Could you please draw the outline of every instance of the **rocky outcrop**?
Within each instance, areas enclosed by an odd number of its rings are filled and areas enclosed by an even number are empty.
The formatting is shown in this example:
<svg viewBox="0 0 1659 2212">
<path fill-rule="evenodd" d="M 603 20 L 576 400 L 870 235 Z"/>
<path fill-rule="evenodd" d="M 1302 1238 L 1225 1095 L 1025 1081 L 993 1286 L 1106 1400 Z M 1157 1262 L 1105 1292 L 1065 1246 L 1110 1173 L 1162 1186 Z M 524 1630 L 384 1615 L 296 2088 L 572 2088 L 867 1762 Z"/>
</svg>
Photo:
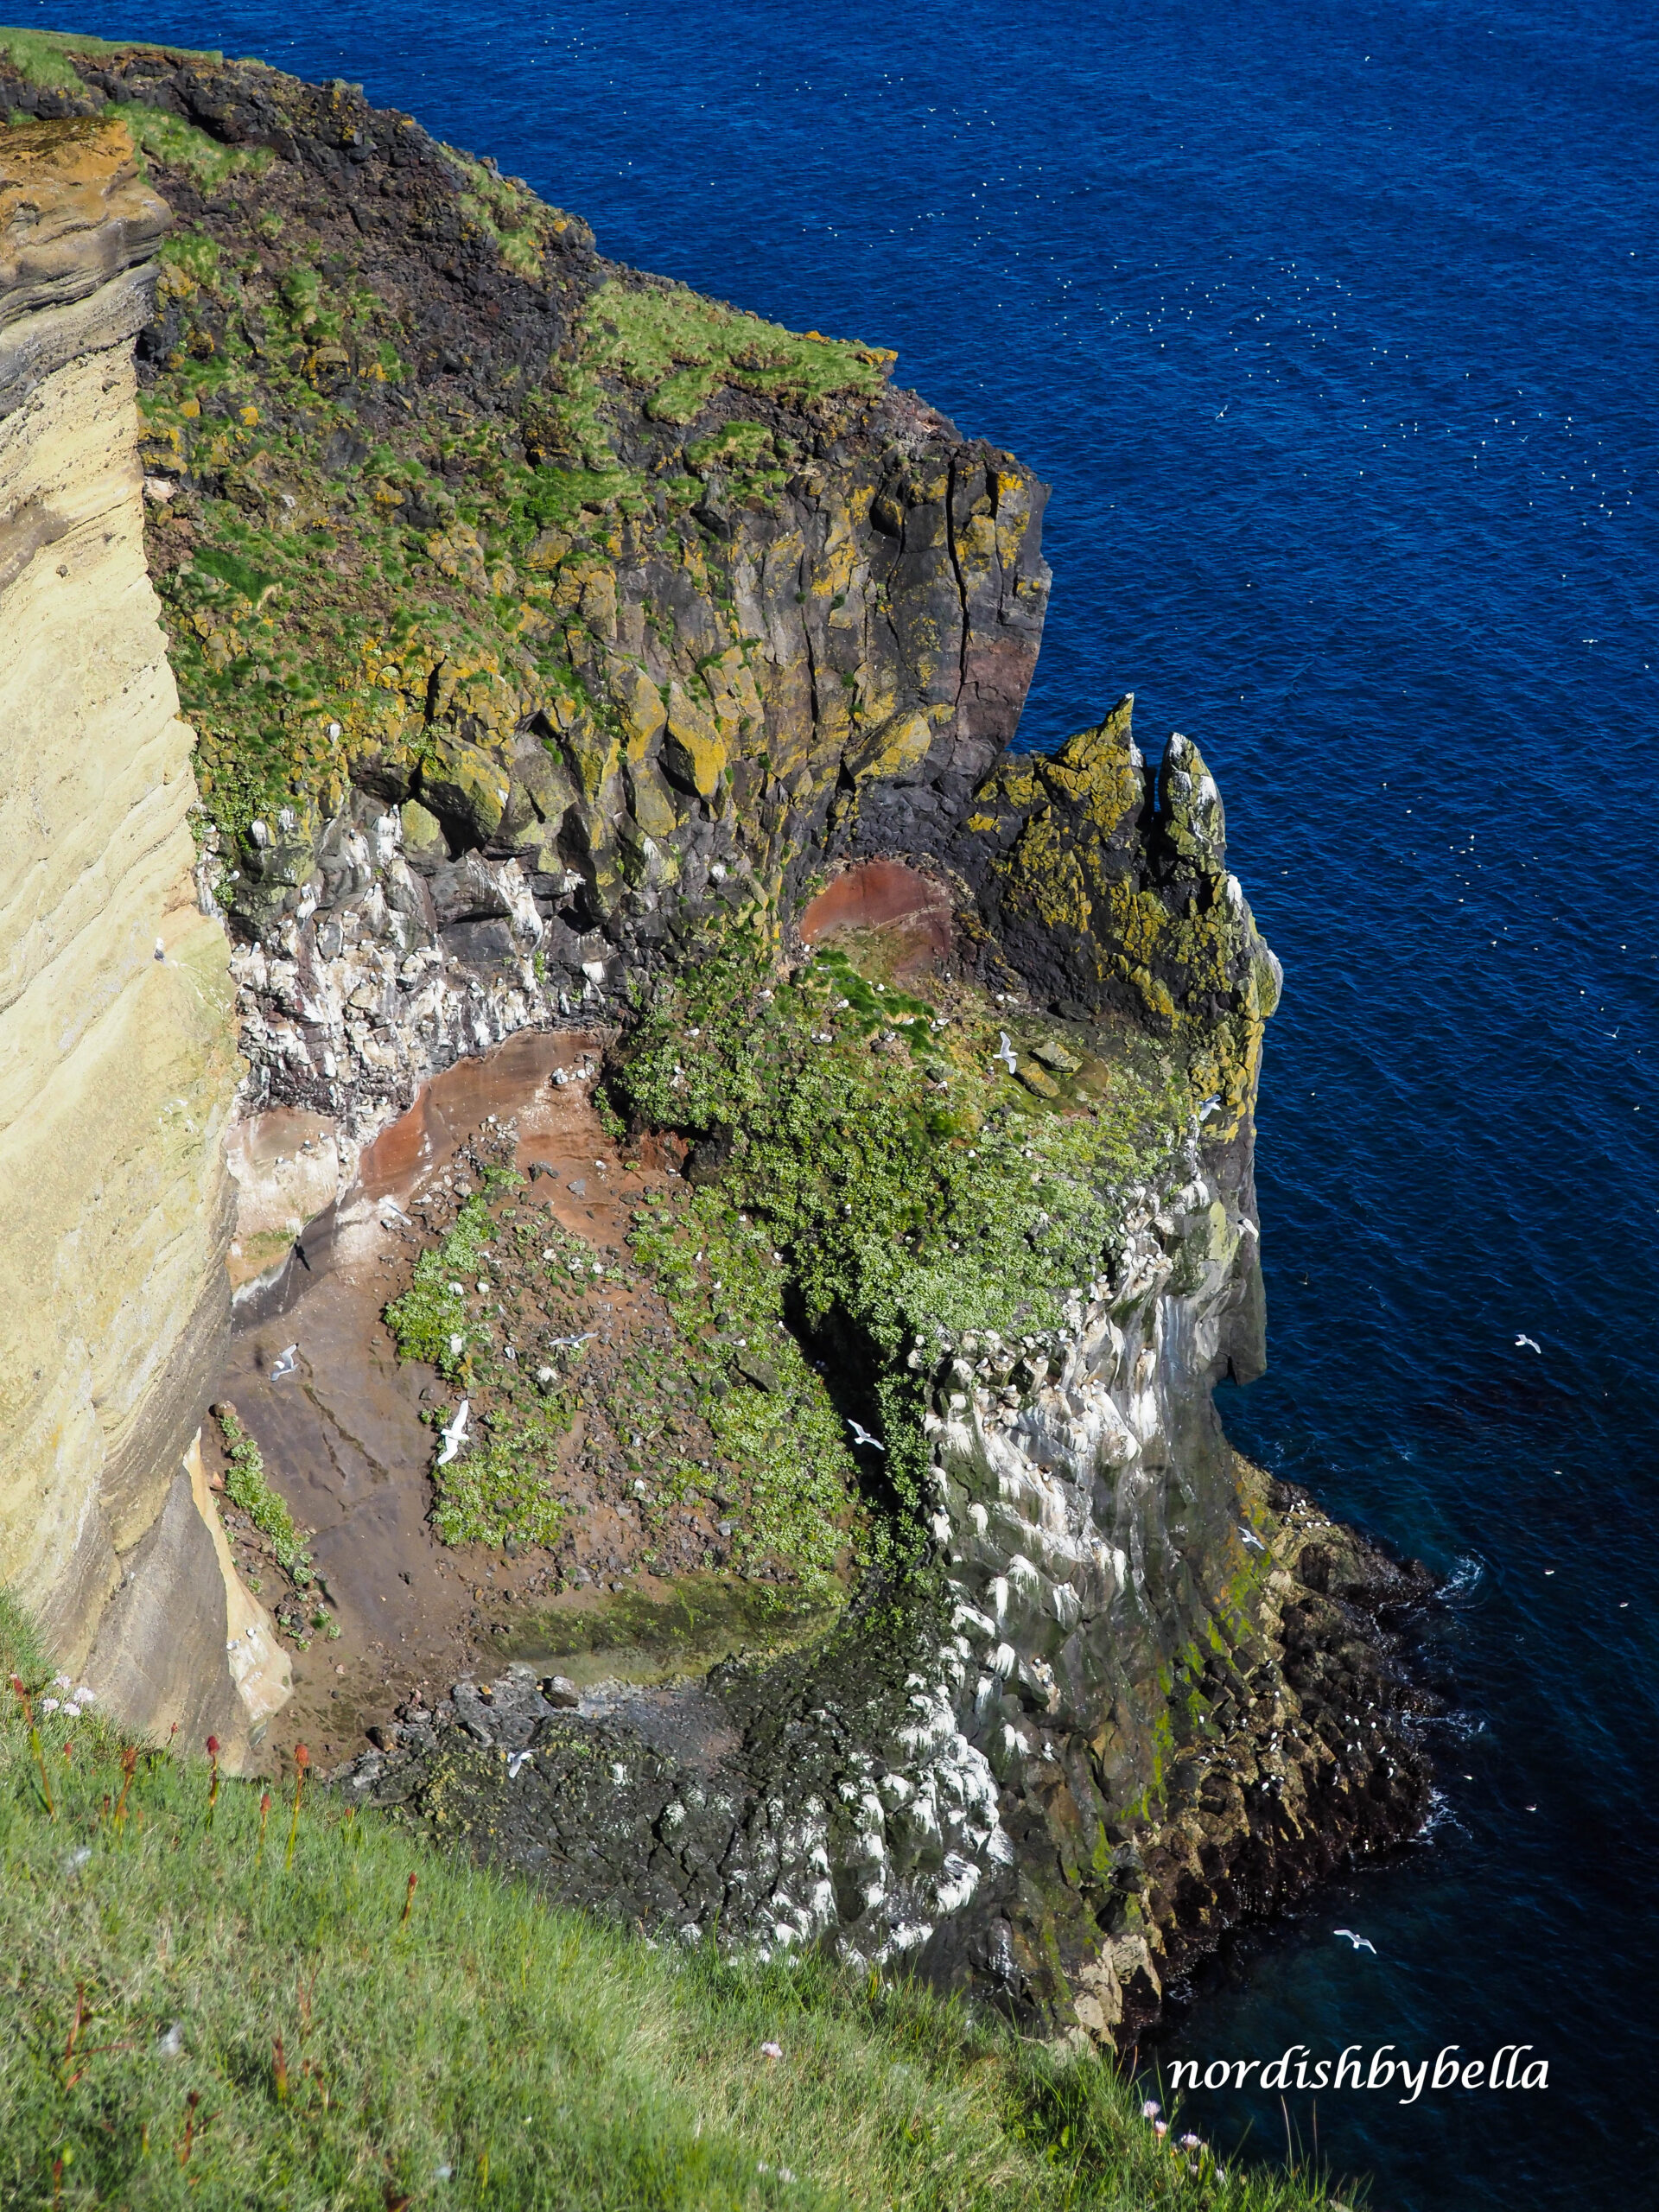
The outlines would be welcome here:
<svg viewBox="0 0 1659 2212">
<path fill-rule="evenodd" d="M 120 110 L 178 215 L 141 352 L 152 570 L 163 599 L 213 829 L 203 880 L 226 906 L 238 944 L 251 1103 L 312 1109 L 367 1128 L 407 1103 L 423 1077 L 514 1029 L 620 1004 L 627 975 L 662 959 L 709 908 L 773 937 L 807 876 L 854 839 L 906 823 L 942 845 L 1015 729 L 1039 641 L 1049 576 L 1039 550 L 1046 489 L 1021 465 L 889 384 L 893 356 L 867 345 L 792 333 L 603 258 L 587 226 L 342 84 L 316 88 L 256 64 L 64 40 L 47 82 L 0 59 L 0 107 L 22 115 Z"/>
<path fill-rule="evenodd" d="M 1133 738 L 1131 696 L 1122 700 L 1097 728 L 1077 733 L 1053 753 L 1001 759 L 980 788 L 944 857 L 969 887 L 993 942 L 1038 1001 L 1075 1020 L 1124 1014 L 1168 1044 L 1187 1065 L 1210 1139 L 1248 1137 L 1265 1023 L 1276 1007 L 1283 979 L 1278 961 L 1258 935 L 1241 883 L 1227 867 L 1224 810 L 1216 782 L 1195 745 L 1174 734 L 1154 773 Z"/>
<path fill-rule="evenodd" d="M 1427 1578 L 1398 1570 L 1230 1452 L 1212 1410 L 1211 1386 L 1230 1365 L 1259 1365 L 1252 1223 L 1223 1197 L 1195 1141 L 1178 1165 L 1184 1181 L 1135 1192 L 1103 1275 L 1075 1290 L 1064 1328 L 1010 1341 L 991 1334 L 917 1341 L 910 1366 L 925 1378 L 939 1582 L 866 1588 L 826 1644 L 767 1668 L 729 1664 L 683 1692 L 540 1695 L 526 1669 L 420 1710 L 339 1777 L 351 1796 L 397 1808 L 491 1861 L 529 1872 L 563 1897 L 697 1941 L 711 1931 L 772 1951 L 805 1942 L 994 1996 L 1023 2021 L 1118 2044 L 1157 2017 L 1168 1986 L 1232 1924 L 1284 1905 L 1345 1860 L 1389 1847 L 1416 1829 L 1427 1807 L 1427 1769 L 1408 1732 L 1416 1694 L 1393 1662 L 1383 1619 L 1422 1600 Z"/>
<path fill-rule="evenodd" d="M 133 341 L 149 315 L 153 255 L 167 211 L 137 174 L 127 131 L 103 121 L 14 127 L 0 135 L 0 1578 L 35 1610 L 54 1650 L 141 1732 L 217 1732 L 232 1757 L 253 1725 L 226 1661 L 234 1594 L 240 1632 L 257 1625 L 251 1599 L 229 1591 L 188 1463 L 226 1328 L 229 1210 L 219 1149 L 238 1071 L 225 935 L 194 900 L 189 749 L 144 563 Z"/>
</svg>

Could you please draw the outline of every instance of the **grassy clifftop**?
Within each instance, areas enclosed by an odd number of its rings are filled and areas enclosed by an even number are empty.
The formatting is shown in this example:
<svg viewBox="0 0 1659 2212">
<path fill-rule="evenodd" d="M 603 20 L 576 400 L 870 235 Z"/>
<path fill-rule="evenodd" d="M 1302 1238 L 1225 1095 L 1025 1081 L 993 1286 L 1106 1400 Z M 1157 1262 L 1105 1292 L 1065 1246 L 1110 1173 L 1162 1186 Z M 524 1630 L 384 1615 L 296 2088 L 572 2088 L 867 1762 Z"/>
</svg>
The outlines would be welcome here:
<svg viewBox="0 0 1659 2212">
<path fill-rule="evenodd" d="M 0 2200 L 15 2208 L 366 2208 L 486 2207 L 724 2212 L 729 2208 L 906 2207 L 906 2212 L 1200 2206 L 1235 2212 L 1305 2212 L 1332 2201 L 1308 2177 L 1218 2170 L 1212 2156 L 1158 2134 L 1140 2109 L 1145 2091 L 1091 2057 L 1061 2056 L 874 1976 L 854 1985 L 811 1959 L 763 1968 L 663 1946 L 548 1908 L 530 1892 L 424 1848 L 405 1831 L 305 1790 L 296 1822 L 291 1781 L 265 1807 L 257 1786 L 213 1782 L 206 1764 L 132 1750 L 93 1714 L 74 1718 L 19 1614 L 0 1597 L 0 1686 L 15 1670 L 29 1697 L 0 1696 L 0 2006 L 10 2031 L 0 2046 Z"/>
</svg>

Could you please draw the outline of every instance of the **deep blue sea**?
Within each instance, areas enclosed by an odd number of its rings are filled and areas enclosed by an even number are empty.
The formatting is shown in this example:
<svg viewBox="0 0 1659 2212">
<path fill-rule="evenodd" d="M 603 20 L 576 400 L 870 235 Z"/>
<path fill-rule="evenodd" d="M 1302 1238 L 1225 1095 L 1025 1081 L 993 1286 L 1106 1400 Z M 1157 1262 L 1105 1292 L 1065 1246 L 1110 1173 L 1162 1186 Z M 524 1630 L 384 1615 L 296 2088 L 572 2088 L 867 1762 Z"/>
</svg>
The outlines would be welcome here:
<svg viewBox="0 0 1659 2212">
<path fill-rule="evenodd" d="M 1157 1 L 1135 10 L 961 0 L 948 10 L 821 0 L 583 0 L 551 16 L 530 0 L 54 4 L 27 19 L 257 54 L 310 77 L 347 76 L 589 218 L 604 250 L 783 320 L 897 346 L 899 378 L 1049 479 L 1053 605 L 1023 739 L 1048 745 L 1134 689 L 1143 747 L 1179 728 L 1199 742 L 1227 799 L 1235 863 L 1287 972 L 1262 1081 L 1259 1163 L 1273 1371 L 1222 1407 L 1236 1442 L 1449 1580 L 1429 1656 L 1454 1681 L 1458 1719 L 1436 1735 L 1443 1805 L 1421 1844 L 1230 1951 L 1158 2063 L 1392 2044 L 1407 2059 L 1523 2043 L 1549 2066 L 1547 2090 L 1329 2093 L 1317 2100 L 1319 2152 L 1338 2172 L 1370 2171 L 1377 2212 L 1657 2204 L 1659 1779 L 1659 1425 L 1655 1411 L 1659 1007 L 1659 14 L 1626 0 Z M 1223 2145 L 1284 2156 L 1278 2098 L 1199 2094 L 1197 2123 Z M 1288 2098 L 1289 2125 L 1311 2152 L 1313 2099 Z"/>
</svg>

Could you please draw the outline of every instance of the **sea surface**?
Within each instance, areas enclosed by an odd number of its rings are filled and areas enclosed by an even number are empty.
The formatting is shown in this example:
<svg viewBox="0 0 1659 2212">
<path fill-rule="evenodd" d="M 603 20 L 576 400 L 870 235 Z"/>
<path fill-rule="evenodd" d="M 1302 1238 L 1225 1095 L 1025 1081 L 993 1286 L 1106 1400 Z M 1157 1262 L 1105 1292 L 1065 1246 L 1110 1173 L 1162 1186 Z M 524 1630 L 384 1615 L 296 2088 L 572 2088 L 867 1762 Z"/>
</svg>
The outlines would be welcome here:
<svg viewBox="0 0 1659 2212">
<path fill-rule="evenodd" d="M 1659 15 L 1631 2 L 1160 0 L 1135 10 L 961 0 L 948 10 L 802 0 L 539 6 L 518 0 L 50 6 L 10 0 L 13 18 L 257 54 L 314 79 L 343 75 L 588 217 L 604 250 L 784 321 L 898 347 L 900 378 L 1050 480 L 1053 605 L 1021 741 L 1049 746 L 1133 689 L 1143 747 L 1179 727 L 1200 745 L 1226 798 L 1234 861 L 1287 974 L 1262 1078 L 1259 1162 L 1273 1370 L 1222 1406 L 1236 1443 L 1446 1580 L 1427 1658 L 1453 1685 L 1456 1719 L 1437 1731 L 1438 1814 L 1415 1847 L 1230 1948 L 1152 2063 L 1393 2046 L 1407 2060 L 1522 2043 L 1548 2064 L 1548 2088 L 1271 2095 L 1201 2092 L 1188 2109 L 1224 2150 L 1319 2157 L 1338 2172 L 1369 2171 L 1376 2212 L 1656 2203 L 1653 2029 L 1659 2024 L 1656 1256 L 1659 1252 L 1659 837 L 1656 334 L 1659 334 Z"/>
</svg>

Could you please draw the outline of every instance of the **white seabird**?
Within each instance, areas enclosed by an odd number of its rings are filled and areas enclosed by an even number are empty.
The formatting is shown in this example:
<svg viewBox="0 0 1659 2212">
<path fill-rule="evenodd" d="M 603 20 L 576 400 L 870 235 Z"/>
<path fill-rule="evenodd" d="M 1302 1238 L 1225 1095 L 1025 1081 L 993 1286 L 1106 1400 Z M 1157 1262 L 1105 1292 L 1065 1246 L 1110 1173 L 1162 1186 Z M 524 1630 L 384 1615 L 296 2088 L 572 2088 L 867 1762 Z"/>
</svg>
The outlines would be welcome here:
<svg viewBox="0 0 1659 2212">
<path fill-rule="evenodd" d="M 462 1398 L 451 1425 L 441 1431 L 443 1440 L 443 1448 L 435 1465 L 441 1466 L 448 1465 L 454 1459 L 466 1438 L 469 1414 L 469 1400 Z"/>
</svg>

